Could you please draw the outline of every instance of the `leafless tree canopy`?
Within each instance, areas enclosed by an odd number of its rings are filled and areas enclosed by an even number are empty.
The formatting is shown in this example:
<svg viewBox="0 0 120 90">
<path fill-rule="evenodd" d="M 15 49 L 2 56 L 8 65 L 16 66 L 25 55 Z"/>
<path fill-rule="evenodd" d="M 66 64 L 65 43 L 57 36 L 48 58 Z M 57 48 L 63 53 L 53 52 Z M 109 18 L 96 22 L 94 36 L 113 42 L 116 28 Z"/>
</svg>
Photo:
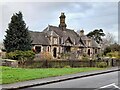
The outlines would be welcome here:
<svg viewBox="0 0 120 90">
<path fill-rule="evenodd" d="M 115 40 L 115 36 L 111 33 L 107 33 L 105 37 L 104 39 L 103 37 L 103 42 L 107 45 L 108 45 L 112 44 L 116 42 Z"/>
</svg>

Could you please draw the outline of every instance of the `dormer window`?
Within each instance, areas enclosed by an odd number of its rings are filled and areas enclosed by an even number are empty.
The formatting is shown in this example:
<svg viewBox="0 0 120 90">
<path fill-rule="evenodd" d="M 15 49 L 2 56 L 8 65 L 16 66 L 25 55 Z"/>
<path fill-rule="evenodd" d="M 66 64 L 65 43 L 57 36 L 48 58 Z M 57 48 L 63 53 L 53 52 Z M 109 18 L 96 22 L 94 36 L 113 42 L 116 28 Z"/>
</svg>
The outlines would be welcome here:
<svg viewBox="0 0 120 90">
<path fill-rule="evenodd" d="M 73 43 L 70 38 L 69 36 L 68 38 L 65 42 L 65 45 L 70 46 L 73 44 Z"/>
</svg>

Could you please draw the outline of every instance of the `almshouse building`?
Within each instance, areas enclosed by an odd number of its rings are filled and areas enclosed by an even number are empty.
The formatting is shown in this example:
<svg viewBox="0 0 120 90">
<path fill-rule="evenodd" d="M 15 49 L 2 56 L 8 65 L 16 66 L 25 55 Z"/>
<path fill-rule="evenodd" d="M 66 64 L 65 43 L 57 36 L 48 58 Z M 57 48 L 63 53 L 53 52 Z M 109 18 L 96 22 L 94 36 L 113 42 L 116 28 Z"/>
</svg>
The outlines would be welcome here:
<svg viewBox="0 0 120 90">
<path fill-rule="evenodd" d="M 85 35 L 84 34 L 84 30 L 81 30 L 78 35 L 78 33 L 77 33 L 73 30 L 66 28 L 67 26 L 65 22 L 66 15 L 65 17 L 64 13 L 61 13 L 60 19 L 60 23 L 58 27 L 56 26 L 49 25 L 41 32 L 36 32 L 30 31 L 31 38 L 33 41 L 32 40 L 33 49 L 34 49 L 36 53 L 41 53 L 39 52 L 45 51 L 50 52 L 54 58 L 58 58 L 59 57 L 61 53 L 66 53 L 75 52 L 82 55 L 84 53 L 89 54 L 87 55 L 92 56 L 99 53 L 100 51 L 100 47 L 98 43 L 92 38 L 90 38 Z"/>
</svg>

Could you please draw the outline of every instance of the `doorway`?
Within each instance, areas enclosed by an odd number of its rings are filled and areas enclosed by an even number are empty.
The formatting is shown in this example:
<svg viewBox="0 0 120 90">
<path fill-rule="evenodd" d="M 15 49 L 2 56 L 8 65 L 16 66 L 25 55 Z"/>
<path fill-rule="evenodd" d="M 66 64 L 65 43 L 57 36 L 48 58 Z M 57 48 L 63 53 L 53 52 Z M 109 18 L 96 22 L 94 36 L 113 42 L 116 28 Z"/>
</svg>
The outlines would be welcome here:
<svg viewBox="0 0 120 90">
<path fill-rule="evenodd" d="M 57 48 L 54 48 L 53 51 L 53 55 L 56 59 L 57 55 Z"/>
<path fill-rule="evenodd" d="M 88 49 L 88 54 L 90 57 L 90 49 Z"/>
</svg>

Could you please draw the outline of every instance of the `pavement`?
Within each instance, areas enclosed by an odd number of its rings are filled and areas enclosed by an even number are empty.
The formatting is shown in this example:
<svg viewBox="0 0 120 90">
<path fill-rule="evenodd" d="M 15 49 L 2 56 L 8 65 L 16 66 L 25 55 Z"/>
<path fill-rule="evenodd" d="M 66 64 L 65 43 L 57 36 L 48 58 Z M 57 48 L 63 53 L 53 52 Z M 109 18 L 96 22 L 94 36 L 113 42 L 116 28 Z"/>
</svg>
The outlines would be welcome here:
<svg viewBox="0 0 120 90">
<path fill-rule="evenodd" d="M 113 68 L 108 68 L 104 70 L 100 70 L 94 71 L 85 72 L 74 74 L 66 75 L 62 76 L 52 77 L 41 79 L 32 80 L 21 82 L 19 82 L 11 84 L 5 84 L 1 85 L 2 87 L 2 89 L 21 89 L 35 86 L 42 85 L 46 85 L 47 84 L 60 82 L 74 79 L 86 77 L 97 75 L 108 73 L 113 72 L 120 71 L 120 68 L 116 67 L 111 67 Z"/>
</svg>

